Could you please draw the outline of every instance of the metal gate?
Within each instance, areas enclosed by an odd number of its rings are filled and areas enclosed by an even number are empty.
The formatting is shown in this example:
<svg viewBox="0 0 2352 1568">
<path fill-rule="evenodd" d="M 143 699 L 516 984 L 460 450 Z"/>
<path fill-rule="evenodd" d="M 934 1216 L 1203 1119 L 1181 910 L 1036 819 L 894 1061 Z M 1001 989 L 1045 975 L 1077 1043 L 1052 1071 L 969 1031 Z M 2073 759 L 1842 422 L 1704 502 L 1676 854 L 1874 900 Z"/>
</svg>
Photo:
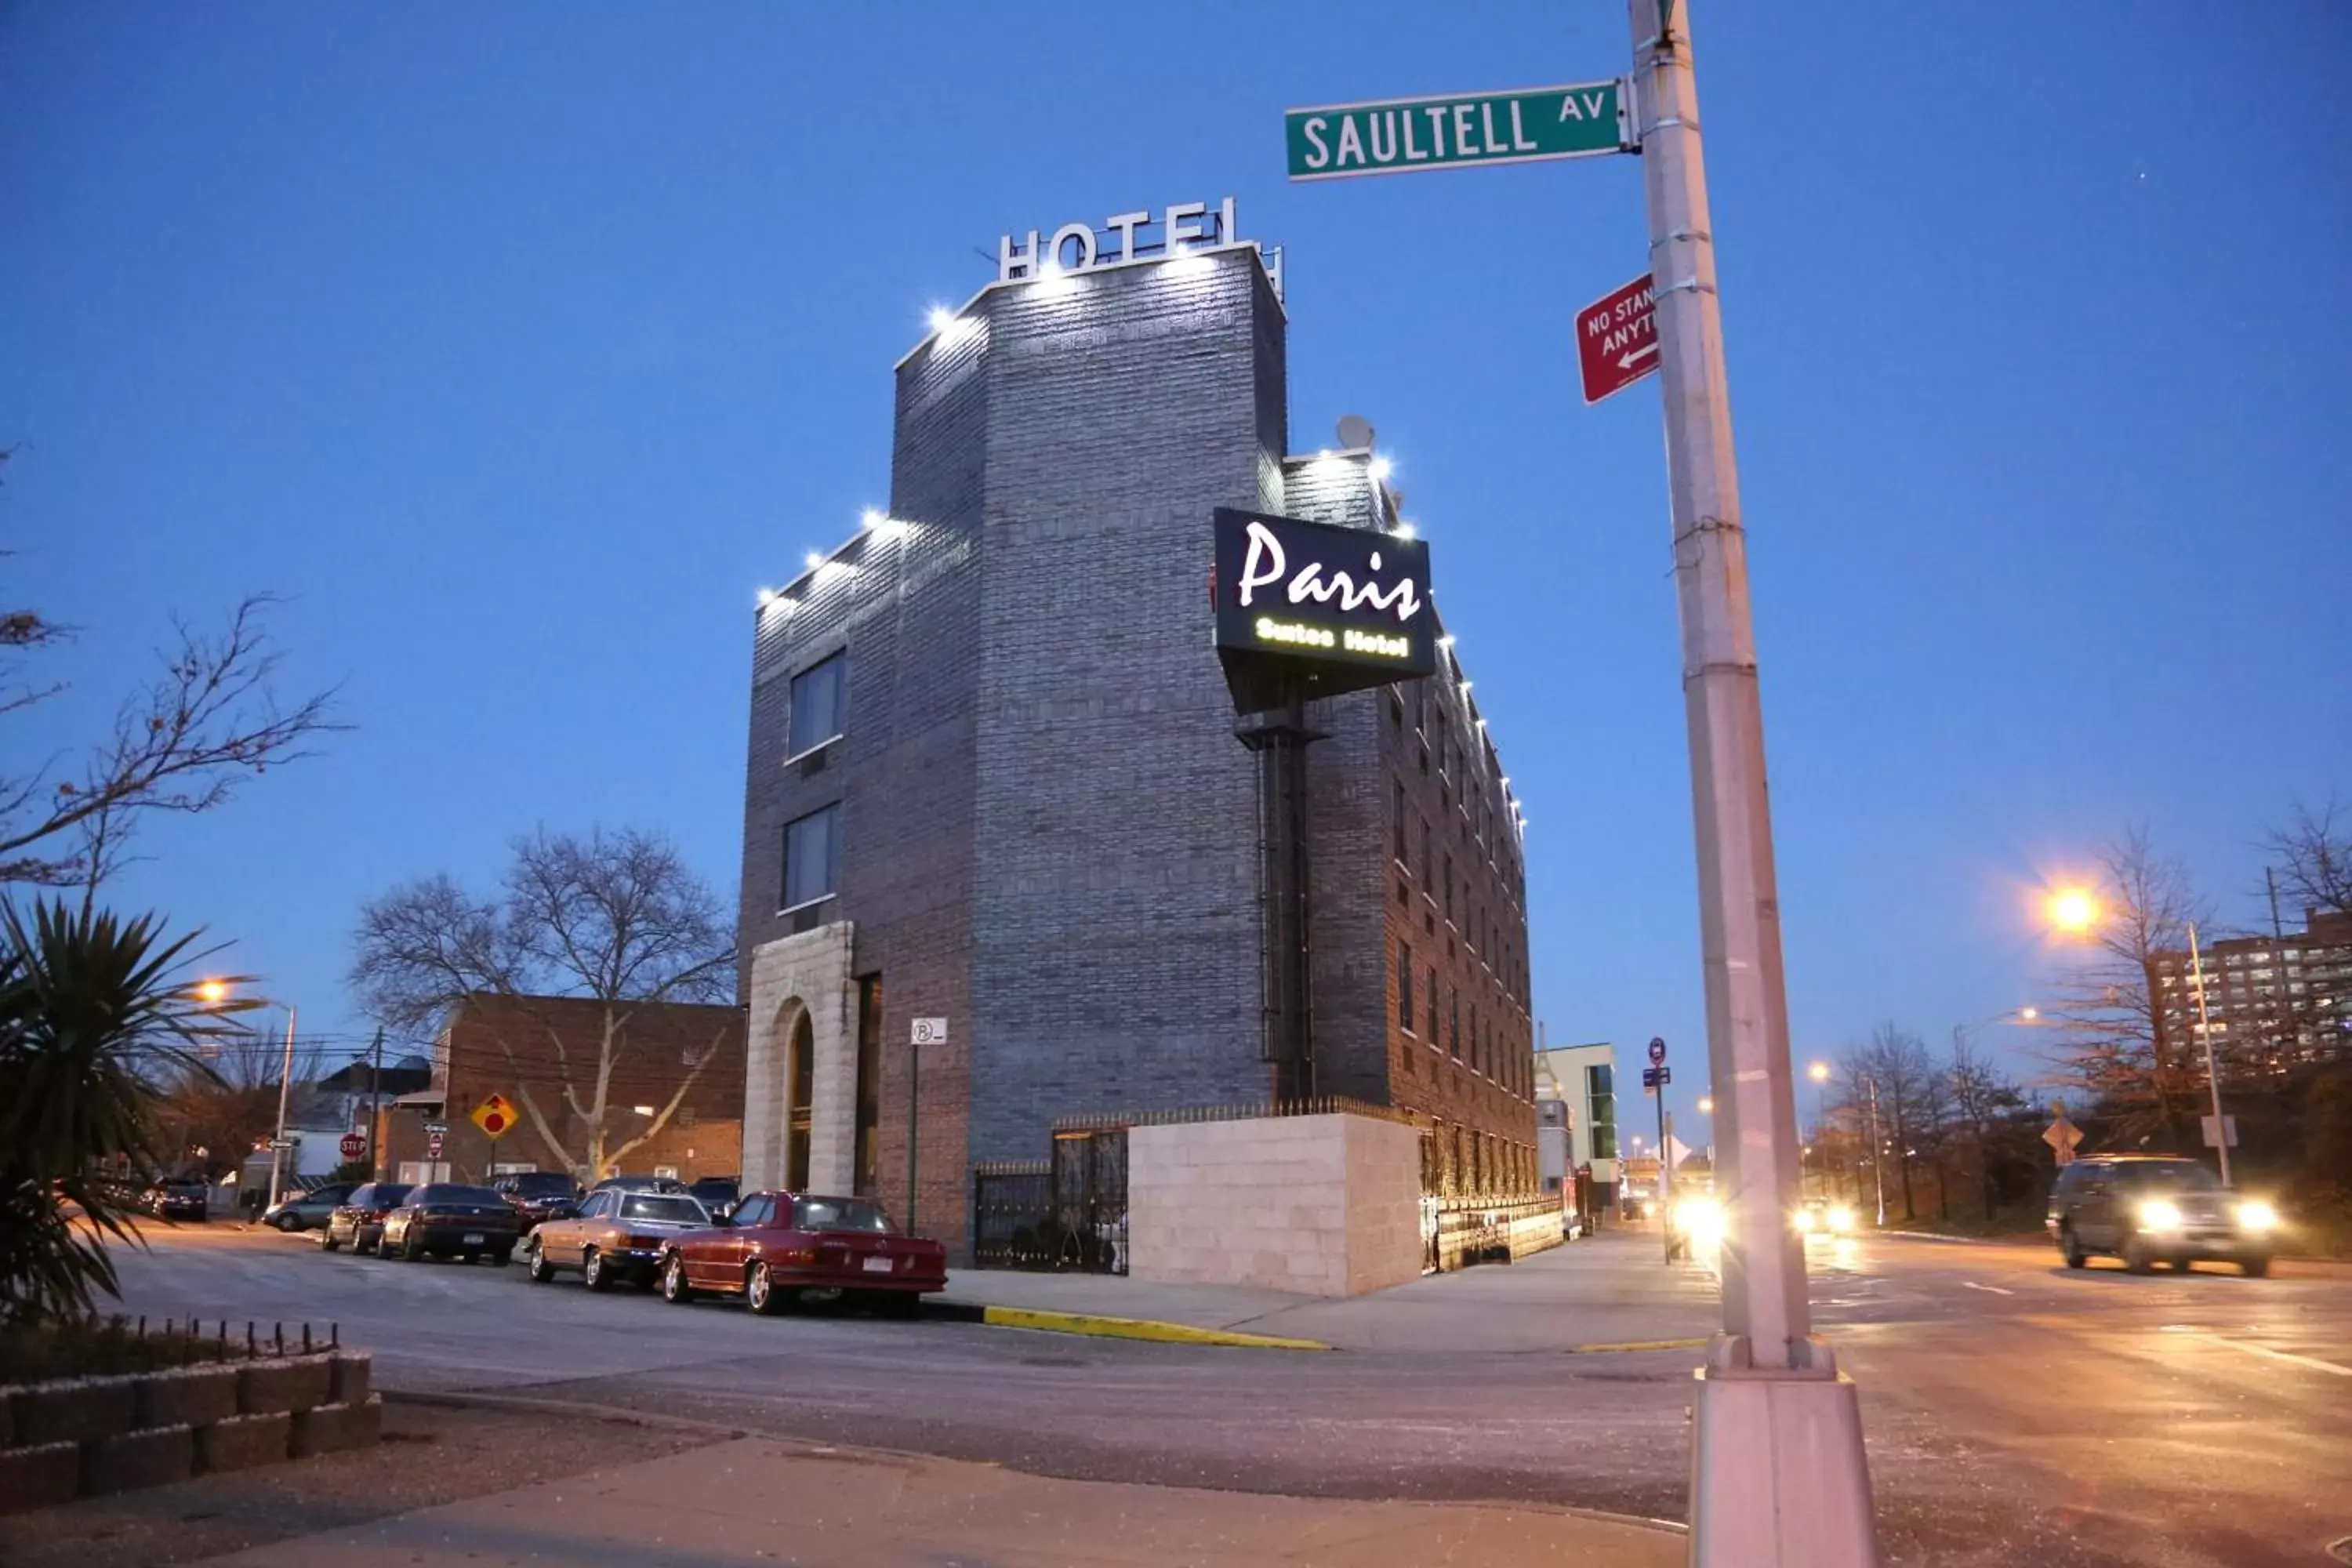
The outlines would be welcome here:
<svg viewBox="0 0 2352 1568">
<path fill-rule="evenodd" d="M 993 1162 L 974 1166 L 974 1259 L 979 1267 L 1119 1273 L 1127 1272 L 1127 1142 L 1125 1127 L 1055 1132 L 1051 1160 L 1037 1162 Z"/>
</svg>

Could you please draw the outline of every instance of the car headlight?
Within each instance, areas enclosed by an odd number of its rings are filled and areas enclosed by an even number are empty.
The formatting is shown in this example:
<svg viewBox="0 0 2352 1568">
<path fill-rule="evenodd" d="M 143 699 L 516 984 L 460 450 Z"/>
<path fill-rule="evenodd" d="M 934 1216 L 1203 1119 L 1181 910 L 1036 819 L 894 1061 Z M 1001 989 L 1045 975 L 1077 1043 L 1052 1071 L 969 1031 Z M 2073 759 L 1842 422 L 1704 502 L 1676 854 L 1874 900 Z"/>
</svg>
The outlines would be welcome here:
<svg viewBox="0 0 2352 1568">
<path fill-rule="evenodd" d="M 1709 1243 L 1719 1241 L 1724 1230 L 1724 1216 L 1721 1205 L 1713 1198 L 1693 1197 L 1680 1202 L 1675 1207 L 1674 1215 L 1676 1227 L 1694 1242 Z"/>
<path fill-rule="evenodd" d="M 2251 1231 L 2267 1231 L 2276 1227 L 2279 1222 L 2275 1210 L 2268 1203 L 2259 1200 L 2249 1200 L 2240 1205 L 2236 1213 L 2240 1227 Z"/>
<path fill-rule="evenodd" d="M 2137 1216 L 2142 1226 L 2152 1230 L 2172 1230 L 2180 1228 L 2183 1222 L 2181 1214 L 2177 1205 L 2168 1200 L 2151 1199 L 2138 1205 Z"/>
<path fill-rule="evenodd" d="M 1854 1226 L 1855 1218 L 1853 1210 L 1850 1206 L 1839 1205 L 1830 1210 L 1829 1220 L 1830 1229 L 1840 1234 L 1851 1233 Z"/>
<path fill-rule="evenodd" d="M 1812 1210 L 1801 1208 L 1796 1214 L 1794 1219 L 1795 1227 L 1801 1233 L 1810 1234 L 1818 1228 L 1820 1224 L 1819 1216 Z"/>
</svg>

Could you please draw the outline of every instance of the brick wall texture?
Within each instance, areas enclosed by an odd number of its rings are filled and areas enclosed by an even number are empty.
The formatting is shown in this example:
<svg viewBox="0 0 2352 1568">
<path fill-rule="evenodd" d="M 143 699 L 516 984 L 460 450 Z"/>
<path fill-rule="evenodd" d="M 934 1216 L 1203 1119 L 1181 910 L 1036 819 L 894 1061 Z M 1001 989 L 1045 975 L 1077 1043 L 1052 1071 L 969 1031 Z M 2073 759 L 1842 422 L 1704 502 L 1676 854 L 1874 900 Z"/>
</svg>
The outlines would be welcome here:
<svg viewBox="0 0 2352 1568">
<path fill-rule="evenodd" d="M 950 1038 L 920 1060 L 919 1209 L 924 1229 L 963 1246 L 973 1162 L 1042 1157 L 1055 1116 L 1259 1100 L 1271 1085 L 1260 1058 L 1256 787 L 1213 649 L 1207 584 L 1212 510 L 1225 505 L 1377 526 L 1391 517 L 1361 458 L 1296 462 L 1286 457 L 1286 320 L 1253 251 L 1239 248 L 991 290 L 899 364 L 889 526 L 864 531 L 760 611 L 755 633 L 742 873 L 745 967 L 757 946 L 827 921 L 855 921 L 854 973 L 881 977 L 878 1190 L 903 1207 L 911 1020 L 946 1017 Z M 1439 785 L 1416 774 L 1383 689 L 1315 705 L 1328 739 L 1309 748 L 1318 1089 L 1427 1110 L 1505 1146 L 1532 1149 L 1533 1103 L 1501 1054 L 1529 1044 L 1502 958 L 1524 967 L 1524 923 L 1502 859 L 1459 850 L 1456 871 L 1500 934 L 1470 952 L 1457 910 L 1453 956 L 1417 901 L 1398 907 L 1389 840 L 1391 781 L 1404 777 L 1435 820 Z M 1396 1025 L 1397 941 L 1410 924 L 1415 965 L 1435 960 L 1494 1029 L 1494 1054 L 1422 1061 Z M 837 804 L 842 846 L 836 896 L 813 907 L 782 910 L 786 825 Z M 848 702 L 840 737 L 810 754 L 788 756 L 792 676 L 845 651 Z M 1484 748 L 1461 769 L 1495 784 Z"/>
</svg>

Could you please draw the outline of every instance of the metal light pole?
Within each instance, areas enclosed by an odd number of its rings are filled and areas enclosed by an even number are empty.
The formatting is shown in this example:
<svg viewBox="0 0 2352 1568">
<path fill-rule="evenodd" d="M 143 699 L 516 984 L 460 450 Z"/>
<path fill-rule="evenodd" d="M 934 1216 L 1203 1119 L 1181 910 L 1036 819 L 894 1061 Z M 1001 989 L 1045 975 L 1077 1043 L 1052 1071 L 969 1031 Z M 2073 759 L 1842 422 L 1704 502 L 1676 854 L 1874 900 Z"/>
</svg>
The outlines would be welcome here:
<svg viewBox="0 0 2352 1568">
<path fill-rule="evenodd" d="M 1878 1091 L 1874 1078 L 1865 1079 L 1869 1091 L 1872 1165 L 1875 1195 L 1877 1227 L 1884 1229 L 1886 1220 L 1885 1200 L 1883 1175 L 1884 1149 L 1878 1117 Z"/>
<path fill-rule="evenodd" d="M 1797 1201 L 1798 1149 L 1758 674 L 1686 0 L 1630 0 L 1635 134 L 1643 155 L 1693 776 L 1711 1082 L 1721 1087 L 1728 1205 L 1721 1269 L 1725 1330 L 1711 1342 L 1696 1403 L 1690 1562 L 1706 1568 L 1843 1568 L 1878 1561 L 1856 1391 L 1811 1330 L 1802 1240 L 1787 1218 Z"/>
<path fill-rule="evenodd" d="M 2187 928 L 2200 1030 L 2207 1069 L 2221 1179 L 2225 1187 L 2231 1184 L 2231 1163 L 2210 1027 L 2207 1006 L 2207 991 L 2196 922 L 2189 921 Z"/>
<path fill-rule="evenodd" d="M 290 1089 L 290 1078 L 298 1010 L 289 1003 L 281 1073 L 280 1092 L 272 1146 L 271 1181 L 268 1206 L 274 1208 L 281 1199 L 286 1136 L 285 1131 Z"/>
</svg>

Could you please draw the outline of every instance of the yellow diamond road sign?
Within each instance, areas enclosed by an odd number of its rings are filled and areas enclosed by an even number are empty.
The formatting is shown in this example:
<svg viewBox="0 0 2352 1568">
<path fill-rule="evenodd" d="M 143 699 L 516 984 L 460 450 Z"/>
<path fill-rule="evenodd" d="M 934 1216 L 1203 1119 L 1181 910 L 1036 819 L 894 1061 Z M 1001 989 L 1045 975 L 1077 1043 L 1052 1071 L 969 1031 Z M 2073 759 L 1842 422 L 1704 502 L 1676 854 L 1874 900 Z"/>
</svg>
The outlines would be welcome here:
<svg viewBox="0 0 2352 1568">
<path fill-rule="evenodd" d="M 501 1095 L 492 1093 L 470 1113 L 470 1119 L 489 1137 L 494 1141 L 514 1126 L 518 1119 L 514 1106 Z"/>
</svg>

